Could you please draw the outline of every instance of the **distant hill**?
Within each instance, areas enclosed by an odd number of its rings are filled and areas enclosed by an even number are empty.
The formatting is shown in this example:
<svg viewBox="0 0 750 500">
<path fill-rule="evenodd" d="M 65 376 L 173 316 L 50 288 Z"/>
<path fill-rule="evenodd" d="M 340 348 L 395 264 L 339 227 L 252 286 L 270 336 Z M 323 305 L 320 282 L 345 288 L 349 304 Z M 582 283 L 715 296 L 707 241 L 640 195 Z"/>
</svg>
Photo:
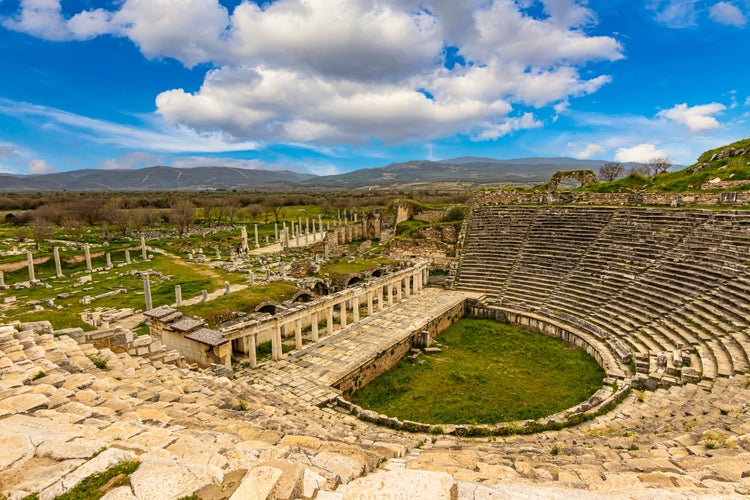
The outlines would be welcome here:
<svg viewBox="0 0 750 500">
<path fill-rule="evenodd" d="M 306 182 L 309 187 L 354 189 L 372 187 L 416 187 L 447 183 L 460 183 L 466 186 L 494 183 L 544 183 L 557 171 L 563 169 L 598 169 L 605 161 L 579 160 L 568 158 L 530 158 L 514 160 L 502 160 L 474 157 L 462 157 L 438 161 L 423 160 L 395 163 L 379 168 L 362 169 L 343 174 L 317 177 Z"/>
<path fill-rule="evenodd" d="M 467 188 L 485 184 L 544 184 L 557 170 L 588 169 L 597 170 L 605 161 L 579 160 L 568 158 L 527 158 L 508 160 L 474 157 L 462 157 L 438 161 L 420 160 L 389 164 L 383 167 L 361 169 L 338 175 L 318 176 L 287 171 L 255 170 L 216 166 L 211 167 L 177 168 L 161 166 L 129 170 L 104 170 L 90 169 L 39 175 L 0 174 L 0 191 L 104 191 L 248 189 L 313 189 L 426 188 L 449 184 Z"/>
<path fill-rule="evenodd" d="M 95 190 L 99 191 L 192 190 L 200 190 L 263 187 L 287 188 L 315 177 L 309 174 L 302 174 L 286 170 L 282 171 L 253 170 L 228 167 L 211 167 L 177 168 L 160 166 L 129 170 L 105 170 L 89 169 L 38 175 L 22 175 L 0 174 L 0 191 L 82 191 Z"/>
</svg>

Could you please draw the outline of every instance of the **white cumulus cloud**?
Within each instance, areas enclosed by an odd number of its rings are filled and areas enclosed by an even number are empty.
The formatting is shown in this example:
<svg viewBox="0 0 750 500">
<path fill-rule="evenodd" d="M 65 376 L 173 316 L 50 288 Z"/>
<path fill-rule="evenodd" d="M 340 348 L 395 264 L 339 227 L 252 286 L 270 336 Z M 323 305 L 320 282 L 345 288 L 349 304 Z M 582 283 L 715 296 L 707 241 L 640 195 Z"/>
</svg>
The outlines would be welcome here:
<svg viewBox="0 0 750 500">
<path fill-rule="evenodd" d="M 747 21 L 741 10 L 730 2 L 722 1 L 712 5 L 709 9 L 709 16 L 714 21 L 721 24 L 740 27 L 745 25 Z"/>
<path fill-rule="evenodd" d="M 571 148 L 579 148 L 584 145 L 583 150 L 581 150 L 575 154 L 575 158 L 582 159 L 589 159 L 599 154 L 604 152 L 605 150 L 601 145 L 593 143 L 586 143 L 585 145 L 579 144 L 567 144 Z"/>
<path fill-rule="evenodd" d="M 541 121 L 522 107 L 560 106 L 576 97 L 593 93 L 612 80 L 607 74 L 598 74 L 592 63 L 622 59 L 622 45 L 614 37 L 589 35 L 586 30 L 598 21 L 585 0 L 540 0 L 543 12 L 528 8 L 532 2 L 469 0 L 277 0 L 273 2 L 242 2 L 230 11 L 215 0 L 122 0 L 110 11 L 99 9 L 70 13 L 61 8 L 60 0 L 22 0 L 18 13 L 5 22 L 6 27 L 51 40 L 87 39 L 104 33 L 129 38 L 147 58 L 174 58 L 190 68 L 202 63 L 210 67 L 198 92 L 167 88 L 156 97 L 157 112 L 171 125 L 193 131 L 198 137 L 217 137 L 230 142 L 276 141 L 321 144 L 425 141 L 461 133 L 478 140 L 492 140 L 519 129 L 543 126 Z M 453 49 L 457 64 L 445 66 L 446 46 Z"/>
<path fill-rule="evenodd" d="M 39 174 L 44 174 L 51 173 L 55 171 L 45 160 L 39 159 L 32 159 L 28 164 L 29 173 L 34 175 Z"/>
<path fill-rule="evenodd" d="M 712 103 L 704 105 L 699 105 L 691 107 L 684 103 L 676 105 L 670 109 L 661 111 L 657 115 L 658 117 L 677 122 L 687 126 L 691 132 L 699 132 L 717 129 L 721 126 L 717 119 L 712 116 L 720 113 L 726 109 L 725 105 L 718 103 Z"/>
<path fill-rule="evenodd" d="M 633 162 L 646 163 L 655 158 L 668 156 L 666 151 L 657 149 L 654 144 L 644 143 L 629 148 L 625 147 L 617 149 L 614 160 L 621 162 Z"/>
</svg>

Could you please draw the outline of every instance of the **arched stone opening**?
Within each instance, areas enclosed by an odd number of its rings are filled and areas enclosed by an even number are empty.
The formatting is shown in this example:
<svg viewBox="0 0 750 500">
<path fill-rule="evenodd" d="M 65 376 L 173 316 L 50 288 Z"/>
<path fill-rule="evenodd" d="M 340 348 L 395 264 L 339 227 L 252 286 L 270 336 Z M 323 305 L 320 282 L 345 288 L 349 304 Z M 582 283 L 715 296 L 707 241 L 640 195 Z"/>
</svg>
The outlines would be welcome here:
<svg viewBox="0 0 750 500">
<path fill-rule="evenodd" d="M 267 301 L 259 304 L 256 307 L 254 311 L 256 312 L 265 313 L 272 315 L 275 315 L 278 311 L 279 304 L 273 302 Z"/>
<path fill-rule="evenodd" d="M 317 296 L 324 296 L 329 294 L 330 292 L 329 287 L 322 281 L 317 281 L 314 286 L 313 286 L 311 291 Z"/>
<path fill-rule="evenodd" d="M 554 174 L 548 183 L 548 192 L 552 193 L 558 189 L 558 187 L 563 180 L 571 179 L 577 182 L 582 186 L 586 186 L 596 181 L 597 178 L 595 173 L 591 170 L 573 170 L 571 171 L 559 171 Z"/>
<path fill-rule="evenodd" d="M 314 300 L 315 296 L 313 292 L 308 290 L 299 290 L 292 296 L 291 302 L 296 303 L 305 303 Z"/>
</svg>

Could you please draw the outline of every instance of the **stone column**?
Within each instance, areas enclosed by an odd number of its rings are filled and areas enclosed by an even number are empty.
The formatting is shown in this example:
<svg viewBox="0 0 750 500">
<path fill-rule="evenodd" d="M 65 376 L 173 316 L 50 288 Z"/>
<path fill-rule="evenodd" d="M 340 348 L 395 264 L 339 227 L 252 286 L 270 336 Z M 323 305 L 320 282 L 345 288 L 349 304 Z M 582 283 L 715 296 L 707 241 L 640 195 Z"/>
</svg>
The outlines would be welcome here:
<svg viewBox="0 0 750 500">
<path fill-rule="evenodd" d="M 347 316 L 347 311 L 346 300 L 345 300 L 340 303 L 340 321 L 342 329 L 346 328 L 348 319 Z"/>
<path fill-rule="evenodd" d="M 58 278 L 60 278 L 64 276 L 61 269 L 61 261 L 59 251 L 59 247 L 54 247 L 53 250 L 54 260 L 55 264 L 56 276 Z"/>
<path fill-rule="evenodd" d="M 228 295 L 230 292 L 230 283 L 227 281 L 225 281 L 225 286 L 224 295 Z"/>
<path fill-rule="evenodd" d="M 392 282 L 387 285 L 387 304 L 390 308 L 393 304 L 393 284 Z"/>
<path fill-rule="evenodd" d="M 319 338 L 318 321 L 318 312 L 312 312 L 310 316 L 311 326 L 311 337 L 313 342 L 318 342 Z"/>
<path fill-rule="evenodd" d="M 6 287 L 4 280 L 4 272 L 2 271 L 0 271 L 0 289 L 4 289 L 5 285 Z"/>
<path fill-rule="evenodd" d="M 125 263 L 127 264 L 131 264 L 131 261 L 130 252 L 127 248 L 125 251 Z"/>
<path fill-rule="evenodd" d="M 143 280 L 145 300 L 146 311 L 153 309 L 149 277 L 148 273 L 144 275 Z"/>
<path fill-rule="evenodd" d="M 298 350 L 302 349 L 303 345 L 302 340 L 302 334 L 301 321 L 302 320 L 299 319 L 295 320 L 295 348 Z"/>
<path fill-rule="evenodd" d="M 368 316 L 372 316 L 374 312 L 373 301 L 373 293 L 375 293 L 371 290 L 367 292 L 367 314 Z"/>
<path fill-rule="evenodd" d="M 206 302 L 208 297 L 207 291 L 205 289 L 200 293 L 202 294 L 201 298 L 201 302 Z"/>
<path fill-rule="evenodd" d="M 247 251 L 249 248 L 248 243 L 247 230 L 246 226 L 242 225 L 240 228 L 241 236 L 241 246 L 243 251 Z"/>
<path fill-rule="evenodd" d="M 28 269 L 29 281 L 32 282 L 36 281 L 35 274 L 34 266 L 33 255 L 31 251 L 27 251 L 27 265 Z"/>
<path fill-rule="evenodd" d="M 249 342 L 248 351 L 247 353 L 249 358 L 249 366 L 252 370 L 257 367 L 257 341 L 256 334 L 252 334 L 247 337 Z"/>
<path fill-rule="evenodd" d="M 248 271 L 249 286 L 254 286 L 254 274 L 252 269 Z"/>
<path fill-rule="evenodd" d="M 286 275 L 285 263 L 286 262 L 282 261 L 280 263 L 280 274 L 282 277 Z"/>
<path fill-rule="evenodd" d="M 329 258 L 329 246 L 330 245 L 326 244 L 324 246 L 324 259 L 327 261 Z"/>
<path fill-rule="evenodd" d="M 384 292 L 385 288 L 381 284 L 377 289 L 378 291 L 377 299 L 378 303 L 378 310 L 382 312 L 385 308 L 384 297 Z"/>
<path fill-rule="evenodd" d="M 221 260 L 221 255 L 220 250 L 217 246 L 215 256 L 216 260 Z"/>
<path fill-rule="evenodd" d="M 147 249 L 146 250 L 145 235 L 141 233 L 140 241 L 141 239 L 141 251 L 143 261 L 148 260 Z"/>
<path fill-rule="evenodd" d="M 283 240 L 284 238 L 283 247 L 285 249 L 289 249 L 289 233 L 288 228 L 284 228 L 283 234 L 284 232 Z"/>
<path fill-rule="evenodd" d="M 277 324 L 274 327 L 272 338 L 272 358 L 275 362 L 282 358 L 283 352 L 281 344 L 282 340 L 281 329 L 281 325 Z"/>
<path fill-rule="evenodd" d="M 112 266 L 111 256 L 110 252 L 106 252 L 105 256 L 106 260 L 106 269 L 110 269 L 114 266 Z"/>
<path fill-rule="evenodd" d="M 307 230 L 304 235 L 305 245 L 308 245 L 309 243 L 309 233 Z"/>
<path fill-rule="evenodd" d="M 175 288 L 175 299 L 176 307 L 181 307 L 182 305 L 182 298 L 181 285 L 176 285 Z"/>
<path fill-rule="evenodd" d="M 402 302 L 402 278 L 401 278 L 397 281 L 396 286 L 396 302 L 397 304 Z"/>
<path fill-rule="evenodd" d="M 254 233 L 255 247 L 258 248 L 260 247 L 259 243 L 258 228 L 258 224 L 254 224 Z"/>
<path fill-rule="evenodd" d="M 410 284 L 411 276 L 407 276 L 404 280 L 404 292 L 405 298 L 409 298 L 411 295 L 411 289 Z"/>
<path fill-rule="evenodd" d="M 359 296 L 355 295 L 352 300 L 353 319 L 353 323 L 355 323 L 359 322 L 360 318 L 359 311 Z"/>
<path fill-rule="evenodd" d="M 84 250 L 86 267 L 86 271 L 91 273 L 93 269 L 92 266 L 90 252 L 90 248 L 89 244 L 84 244 Z"/>
<path fill-rule="evenodd" d="M 274 240 L 275 242 L 279 242 L 279 238 L 278 223 L 274 223 Z"/>
<path fill-rule="evenodd" d="M 327 307 L 326 315 L 327 313 L 326 321 L 327 335 L 332 335 L 334 331 L 333 320 L 333 305 Z"/>
</svg>

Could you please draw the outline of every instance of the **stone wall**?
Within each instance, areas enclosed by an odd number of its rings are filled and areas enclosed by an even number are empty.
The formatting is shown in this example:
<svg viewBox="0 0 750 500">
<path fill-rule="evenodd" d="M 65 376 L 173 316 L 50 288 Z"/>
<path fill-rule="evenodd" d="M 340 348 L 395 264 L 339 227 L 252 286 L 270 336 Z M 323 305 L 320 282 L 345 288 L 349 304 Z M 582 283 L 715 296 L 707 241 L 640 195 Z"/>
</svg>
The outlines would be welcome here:
<svg viewBox="0 0 750 500">
<path fill-rule="evenodd" d="M 412 332 L 409 337 L 374 356 L 371 361 L 362 365 L 333 384 L 334 388 L 341 390 L 346 398 L 358 389 L 365 386 L 375 379 L 395 366 L 411 349 L 413 336 L 423 331 L 427 331 L 433 338 L 452 324 L 465 315 L 465 302 L 462 302 L 441 315 L 432 319 L 426 324 Z"/>
<path fill-rule="evenodd" d="M 162 342 L 167 345 L 176 350 L 189 361 L 198 364 L 199 366 L 206 367 L 216 364 L 231 367 L 230 361 L 231 351 L 231 343 L 226 343 L 220 346 L 212 347 L 202 343 L 187 338 L 180 332 L 175 332 L 165 328 L 162 332 Z"/>
<path fill-rule="evenodd" d="M 396 238 L 390 240 L 386 249 L 386 254 L 391 258 L 399 260 L 413 260 L 428 259 L 432 261 L 432 268 L 445 270 L 449 269 L 455 255 L 455 246 L 433 239 L 416 239 Z"/>
<path fill-rule="evenodd" d="M 444 219 L 446 214 L 446 210 L 425 210 L 415 214 L 411 217 L 415 220 L 430 223 L 435 223 L 440 222 Z"/>
<path fill-rule="evenodd" d="M 529 192 L 502 191 L 496 190 L 485 190 L 476 192 L 470 203 L 473 206 L 492 205 L 543 204 L 615 205 L 636 205 L 659 206 L 750 206 L 750 191 L 728 192 L 672 193 L 604 193 L 582 192 L 568 192 L 548 194 L 540 191 Z"/>
</svg>

